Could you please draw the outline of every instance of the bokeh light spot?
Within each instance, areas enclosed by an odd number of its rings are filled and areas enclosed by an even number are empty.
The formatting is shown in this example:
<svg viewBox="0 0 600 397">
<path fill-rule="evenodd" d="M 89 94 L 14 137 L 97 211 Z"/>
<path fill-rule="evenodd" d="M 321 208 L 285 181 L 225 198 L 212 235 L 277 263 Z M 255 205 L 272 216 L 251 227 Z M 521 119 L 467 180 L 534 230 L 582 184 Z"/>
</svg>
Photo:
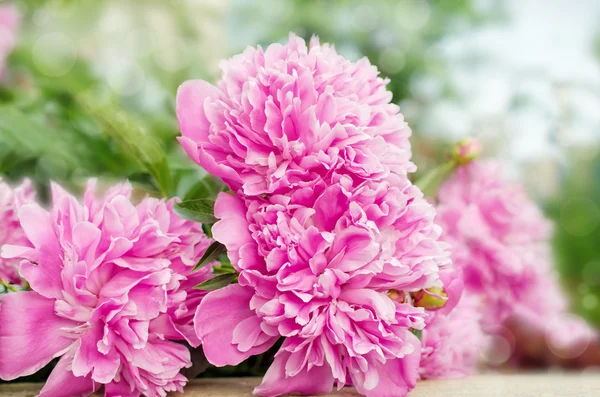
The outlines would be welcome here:
<svg viewBox="0 0 600 397">
<path fill-rule="evenodd" d="M 565 315 L 549 321 L 546 326 L 545 336 L 547 345 L 551 352 L 558 357 L 566 359 L 572 359 L 581 356 L 589 346 L 591 340 L 590 331 L 582 322 L 583 320 L 572 315 Z"/>
<path fill-rule="evenodd" d="M 141 67 L 135 64 L 131 65 L 128 64 L 124 65 L 116 66 L 108 73 L 107 82 L 108 86 L 115 92 L 123 96 L 132 96 L 140 93 L 143 89 L 146 83 L 146 79 L 145 74 Z"/>
<path fill-rule="evenodd" d="M 493 366 L 498 366 L 507 362 L 513 353 L 513 347 L 508 339 L 501 335 L 498 334 L 494 335 L 489 335 L 486 344 L 487 348 L 482 351 L 481 356 L 482 361 Z"/>
<path fill-rule="evenodd" d="M 353 19 L 353 23 L 356 29 L 360 31 L 370 31 L 376 28 L 378 21 L 378 16 L 376 8 L 365 3 L 356 8 Z"/>
<path fill-rule="evenodd" d="M 596 308 L 598 305 L 598 298 L 596 295 L 592 294 L 588 294 L 583 297 L 582 302 L 583 307 L 588 310 L 592 310 Z"/>
<path fill-rule="evenodd" d="M 593 232 L 600 223 L 600 210 L 596 204 L 591 200 L 586 198 L 570 198 L 563 206 L 561 210 L 560 221 L 560 225 L 569 233 L 575 236 L 586 236 Z"/>
<path fill-rule="evenodd" d="M 38 38 L 33 47 L 32 53 L 33 61 L 40 72 L 50 77 L 59 77 L 64 75 L 71 71 L 77 60 L 77 52 L 75 42 L 68 36 L 59 32 L 54 32 L 45 34 Z"/>
<path fill-rule="evenodd" d="M 404 30 L 417 30 L 422 28 L 426 25 L 430 18 L 431 10 L 428 2 L 420 0 L 402 0 L 397 3 L 396 16 L 398 27 Z"/>
<path fill-rule="evenodd" d="M 583 280 L 585 280 L 584 285 L 588 286 L 588 291 L 590 285 L 600 286 L 600 261 L 592 261 L 585 264 L 582 269 L 581 274 Z"/>
<path fill-rule="evenodd" d="M 401 71 L 405 64 L 405 56 L 403 52 L 397 49 L 393 48 L 388 48 L 381 53 L 379 60 L 379 64 L 383 72 L 392 75 L 397 73 Z"/>
<path fill-rule="evenodd" d="M 153 55 L 155 61 L 160 68 L 167 72 L 171 72 L 171 73 L 179 71 L 190 65 L 192 61 L 191 53 L 188 49 L 192 46 L 182 39 L 173 39 L 171 42 L 159 48 Z"/>
</svg>

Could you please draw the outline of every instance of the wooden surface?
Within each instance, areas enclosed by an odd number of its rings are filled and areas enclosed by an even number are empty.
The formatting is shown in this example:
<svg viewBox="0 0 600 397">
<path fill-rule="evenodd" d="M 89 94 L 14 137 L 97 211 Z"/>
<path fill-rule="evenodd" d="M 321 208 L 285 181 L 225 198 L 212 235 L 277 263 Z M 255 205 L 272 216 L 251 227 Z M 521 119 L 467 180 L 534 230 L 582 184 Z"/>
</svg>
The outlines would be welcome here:
<svg viewBox="0 0 600 397">
<path fill-rule="evenodd" d="M 586 372 L 566 374 L 557 373 L 545 374 L 510 375 L 481 375 L 459 380 L 440 380 L 420 382 L 415 389 L 411 392 L 410 397 L 588 397 L 600 397 L 600 372 Z M 190 397 L 239 397 L 252 396 L 252 390 L 259 382 L 259 378 L 221 378 L 219 379 L 206 379 L 196 380 L 187 386 L 185 396 Z M 0 385 L 0 397 L 28 397 L 35 396 L 42 386 L 41 384 L 6 384 Z M 359 396 L 353 388 L 345 388 L 338 392 L 332 393 L 331 396 L 346 397 Z M 182 394 L 173 394 L 174 397 Z"/>
</svg>

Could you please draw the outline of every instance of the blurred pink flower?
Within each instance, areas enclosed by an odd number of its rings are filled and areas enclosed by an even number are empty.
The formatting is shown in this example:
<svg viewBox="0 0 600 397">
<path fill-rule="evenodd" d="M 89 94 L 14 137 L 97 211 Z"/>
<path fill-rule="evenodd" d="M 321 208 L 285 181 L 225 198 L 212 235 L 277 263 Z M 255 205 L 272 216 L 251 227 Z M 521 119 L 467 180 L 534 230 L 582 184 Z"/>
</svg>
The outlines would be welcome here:
<svg viewBox="0 0 600 397">
<path fill-rule="evenodd" d="M 17 207 L 33 201 L 35 197 L 35 193 L 29 180 L 25 180 L 20 186 L 14 189 L 0 179 L 0 247 L 5 244 L 11 244 L 16 245 L 25 244 L 28 240 L 20 225 L 17 214 Z M 17 268 L 20 261 L 13 259 L 4 259 L 0 258 L 0 279 L 16 284 L 20 284 L 20 279 L 18 275 Z"/>
<path fill-rule="evenodd" d="M 568 312 L 568 302 L 560 287 L 552 265 L 550 239 L 552 227 L 535 203 L 529 199 L 523 187 L 506 179 L 501 164 L 493 161 L 474 161 L 458 170 L 440 189 L 438 196 L 438 220 L 444 231 L 443 239 L 451 243 L 453 262 L 464 270 L 465 291 L 482 298 L 482 323 L 485 331 L 491 333 L 499 331 L 505 321 L 516 314 L 529 317 L 531 322 L 563 316 Z"/>
<path fill-rule="evenodd" d="M 0 5 L 0 78 L 4 71 L 6 59 L 15 46 L 17 39 L 17 30 L 19 29 L 21 22 L 21 15 L 18 9 L 12 5 Z"/>
<path fill-rule="evenodd" d="M 378 77 L 378 70 L 365 58 L 353 63 L 338 55 L 332 47 L 313 38 L 308 48 L 303 39 L 291 34 L 287 44 L 272 44 L 267 49 L 251 48 L 221 64 L 222 77 L 216 87 L 204 81 L 188 81 L 179 88 L 177 99 L 177 113 L 182 134 L 180 141 L 190 157 L 210 173 L 223 179 L 234 192 L 246 195 L 285 193 L 299 186 L 306 186 L 333 173 L 351 175 L 353 179 L 377 181 L 387 177 L 402 177 L 416 169 L 410 161 L 411 153 L 409 138 L 411 132 L 395 104 L 390 103 L 393 94 L 385 89 L 388 80 Z"/>
<path fill-rule="evenodd" d="M 0 307 L 0 378 L 7 380 L 34 373 L 56 357 L 61 357 L 41 392 L 41 397 L 86 396 L 104 384 L 106 396 L 165 396 L 168 391 L 181 390 L 187 379 L 178 371 L 191 365 L 189 350 L 177 341 L 186 340 L 195 347 L 200 343 L 194 332 L 192 322 L 196 307 L 205 293 L 191 288 L 209 277 L 210 267 L 191 274 L 192 269 L 210 242 L 199 225 L 179 218 L 172 212 L 173 202 L 147 198 L 135 207 L 130 201 L 131 187 L 127 184 L 117 186 L 107 191 L 103 199 L 94 198 L 94 183 L 90 183 L 82 204 L 55 184 L 52 188 L 53 208 L 48 212 L 36 204 L 20 205 L 18 215 L 28 241 L 19 245 L 5 245 L 2 250 L 3 258 L 21 258 L 20 272 L 33 291 L 12 293 L 2 296 Z"/>
<path fill-rule="evenodd" d="M 407 181 L 401 185 L 367 181 L 356 184 L 349 176 L 337 176 L 334 180 L 317 182 L 311 187 L 298 188 L 289 194 L 245 199 L 221 192 L 215 206 L 215 215 L 220 219 L 212 228 L 215 239 L 226 245 L 232 264 L 240 274 L 238 283 L 208 294 L 198 308 L 195 325 L 207 358 L 217 366 L 236 365 L 250 356 L 266 352 L 281 336 L 285 339 L 256 394 L 270 396 L 292 393 L 325 393 L 331 391 L 335 381 L 340 388 L 349 383 L 368 396 L 404 395 L 414 387 L 418 374 L 420 342 L 410 331 L 424 327 L 424 311 L 403 300 L 394 300 L 390 296 L 409 296 L 408 292 L 441 285 L 439 270 L 449 265 L 447 246 L 437 241 L 441 231 L 433 222 L 435 211 L 423 198 L 421 192 Z M 223 312 L 229 315 L 220 321 L 213 320 Z"/>
<path fill-rule="evenodd" d="M 432 312 L 428 319 L 427 325 L 422 334 L 422 348 L 420 370 L 421 377 L 425 379 L 446 378 L 457 378 L 467 376 L 475 373 L 479 362 L 479 358 L 485 347 L 485 336 L 480 326 L 481 309 L 478 297 L 464 294 L 452 311 L 446 313 L 441 311 Z"/>
</svg>

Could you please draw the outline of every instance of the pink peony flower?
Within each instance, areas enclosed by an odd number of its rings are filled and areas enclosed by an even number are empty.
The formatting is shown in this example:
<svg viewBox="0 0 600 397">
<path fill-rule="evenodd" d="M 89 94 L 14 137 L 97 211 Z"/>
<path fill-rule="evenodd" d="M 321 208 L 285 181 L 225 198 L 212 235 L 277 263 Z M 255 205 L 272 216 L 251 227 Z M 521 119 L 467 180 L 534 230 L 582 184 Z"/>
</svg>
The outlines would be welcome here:
<svg viewBox="0 0 600 397">
<path fill-rule="evenodd" d="M 287 45 L 273 44 L 266 49 L 251 48 L 221 64 L 222 78 L 216 87 L 204 81 L 188 81 L 181 86 L 177 95 L 177 113 L 182 133 L 180 141 L 190 157 L 210 173 L 223 179 L 234 192 L 250 196 L 268 193 L 281 194 L 315 182 L 333 173 L 348 175 L 357 180 L 381 180 L 387 177 L 402 177 L 416 169 L 410 161 L 411 153 L 409 139 L 411 132 L 395 104 L 390 103 L 392 95 L 385 87 L 389 80 L 378 77 L 378 70 L 365 58 L 355 63 L 350 62 L 335 52 L 334 48 L 313 38 L 308 48 L 301 38 L 291 34 Z"/>
<path fill-rule="evenodd" d="M 172 211 L 173 202 L 147 198 L 135 207 L 130 201 L 131 187 L 127 184 L 117 186 L 107 191 L 103 199 L 94 198 L 94 183 L 90 183 L 82 204 L 55 184 L 52 188 L 53 208 L 48 212 L 35 203 L 20 206 L 18 216 L 28 241 L 19 245 L 5 245 L 2 250 L 3 258 L 21 258 L 20 275 L 30 284 L 32 291 L 12 293 L 3 296 L 0 305 L 0 378 L 8 380 L 34 373 L 56 357 L 61 357 L 41 392 L 42 397 L 87 396 L 104 384 L 106 396 L 165 396 L 168 391 L 181 390 L 187 379 L 178 371 L 191 365 L 189 350 L 177 341 L 186 341 L 196 347 L 199 343 L 191 324 L 196 307 L 205 293 L 191 288 L 209 277 L 210 268 L 190 273 L 210 242 L 198 224 L 179 219 Z"/>
<path fill-rule="evenodd" d="M 434 311 L 428 319 L 427 325 L 422 334 L 422 346 L 420 370 L 421 377 L 425 379 L 446 378 L 459 378 L 475 373 L 479 362 L 479 358 L 485 347 L 485 335 L 480 326 L 481 310 L 479 298 L 465 294 L 451 312 Z"/>
<path fill-rule="evenodd" d="M 5 244 L 11 244 L 18 245 L 25 244 L 28 240 L 20 225 L 16 211 L 17 207 L 34 200 L 35 193 L 29 180 L 25 180 L 18 188 L 13 189 L 0 179 L 0 247 Z M 21 281 L 18 275 L 17 269 L 19 261 L 12 259 L 4 259 L 0 258 L 0 279 L 19 285 Z"/>
<path fill-rule="evenodd" d="M 256 394 L 270 396 L 292 393 L 326 393 L 337 383 L 338 389 L 351 382 L 361 393 L 371 396 L 405 395 L 414 386 L 418 376 L 420 343 L 410 330 L 422 329 L 425 323 L 424 309 L 411 306 L 409 292 L 440 285 L 439 271 L 450 263 L 446 245 L 437 241 L 442 230 L 432 222 L 436 211 L 423 199 L 421 192 L 407 181 L 400 185 L 384 182 L 356 182 L 347 176 L 338 176 L 327 183 L 320 181 L 309 187 L 299 187 L 289 194 L 243 199 L 224 193 L 219 194 L 215 207 L 215 215 L 220 219 L 212 228 L 215 239 L 226 245 L 232 264 L 239 273 L 239 282 L 208 294 L 198 308 L 195 319 L 195 327 L 209 361 L 218 366 L 235 365 L 249 357 L 267 351 L 280 337 L 285 339 Z M 228 316 L 213 321 L 225 312 Z"/>
<path fill-rule="evenodd" d="M 2 75 L 4 70 L 6 58 L 14 48 L 16 44 L 16 35 L 21 23 L 21 15 L 17 8 L 11 5 L 0 5 L 0 78 Z"/>
<path fill-rule="evenodd" d="M 501 165 L 493 161 L 476 161 L 458 169 L 452 177 L 441 186 L 438 197 L 438 221 L 444 229 L 444 239 L 452 244 L 452 261 L 464 270 L 466 291 L 482 298 L 482 322 L 485 332 L 496 333 L 508 319 L 516 315 L 529 317 L 531 322 L 542 320 L 549 324 L 550 319 L 567 315 L 568 303 L 559 286 L 557 277 L 553 271 L 549 240 L 552 228 L 535 203 L 528 198 L 524 188 L 505 179 Z"/>
</svg>

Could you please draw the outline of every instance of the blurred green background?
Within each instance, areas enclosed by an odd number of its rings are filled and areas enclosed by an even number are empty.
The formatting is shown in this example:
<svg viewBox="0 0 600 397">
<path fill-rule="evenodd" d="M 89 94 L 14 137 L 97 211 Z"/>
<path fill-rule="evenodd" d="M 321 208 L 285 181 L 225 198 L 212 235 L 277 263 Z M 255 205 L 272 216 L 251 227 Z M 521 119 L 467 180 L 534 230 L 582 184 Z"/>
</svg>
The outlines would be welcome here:
<svg viewBox="0 0 600 397">
<path fill-rule="evenodd" d="M 475 136 L 485 142 L 485 156 L 497 156 L 506 163 L 512 176 L 522 181 L 556 223 L 555 243 L 557 266 L 574 303 L 575 310 L 600 327 L 600 33 L 597 23 L 600 12 L 599 1 L 476 0 L 322 1 L 294 0 L 127 0 L 66 0 L 44 1 L 25 0 L 13 2 L 25 13 L 17 47 L 10 57 L 0 88 L 0 174 L 12 181 L 29 175 L 44 193 L 51 178 L 77 190 L 87 176 L 101 176 L 109 181 L 129 177 L 143 191 L 182 196 L 202 172 L 185 157 L 174 138 L 178 133 L 173 101 L 178 84 L 189 78 L 218 79 L 218 61 L 242 50 L 246 46 L 286 40 L 290 30 L 306 38 L 316 34 L 324 41 L 333 42 L 340 53 L 353 60 L 366 56 L 391 80 L 389 87 L 414 131 L 413 146 L 420 173 L 434 166 L 447 146 L 462 137 Z"/>
</svg>

